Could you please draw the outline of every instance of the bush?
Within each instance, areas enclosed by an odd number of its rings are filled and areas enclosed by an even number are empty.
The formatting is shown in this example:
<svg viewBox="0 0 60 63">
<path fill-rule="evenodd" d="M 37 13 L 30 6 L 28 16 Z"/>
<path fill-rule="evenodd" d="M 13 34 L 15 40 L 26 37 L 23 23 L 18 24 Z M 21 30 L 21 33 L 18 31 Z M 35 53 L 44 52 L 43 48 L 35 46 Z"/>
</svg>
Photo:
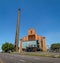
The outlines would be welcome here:
<svg viewBox="0 0 60 63">
<path fill-rule="evenodd" d="M 4 52 L 13 51 L 14 49 L 14 45 L 10 43 L 6 42 L 6 43 L 2 45 L 2 49 Z"/>
<path fill-rule="evenodd" d="M 51 44 L 51 50 L 57 52 L 59 52 L 60 48 L 60 43 L 53 43 L 55 44 Z"/>
</svg>

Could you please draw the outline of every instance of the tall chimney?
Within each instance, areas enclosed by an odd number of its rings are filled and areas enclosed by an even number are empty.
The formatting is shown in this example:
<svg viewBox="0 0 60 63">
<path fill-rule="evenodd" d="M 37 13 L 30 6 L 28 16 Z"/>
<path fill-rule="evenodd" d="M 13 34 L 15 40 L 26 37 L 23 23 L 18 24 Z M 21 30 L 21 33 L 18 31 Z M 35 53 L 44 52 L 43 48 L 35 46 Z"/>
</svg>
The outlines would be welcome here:
<svg viewBox="0 0 60 63">
<path fill-rule="evenodd" d="M 18 18 L 17 22 L 16 31 L 15 42 L 15 50 L 17 53 L 18 49 L 19 39 L 19 34 L 20 22 L 20 9 L 18 9 Z"/>
</svg>

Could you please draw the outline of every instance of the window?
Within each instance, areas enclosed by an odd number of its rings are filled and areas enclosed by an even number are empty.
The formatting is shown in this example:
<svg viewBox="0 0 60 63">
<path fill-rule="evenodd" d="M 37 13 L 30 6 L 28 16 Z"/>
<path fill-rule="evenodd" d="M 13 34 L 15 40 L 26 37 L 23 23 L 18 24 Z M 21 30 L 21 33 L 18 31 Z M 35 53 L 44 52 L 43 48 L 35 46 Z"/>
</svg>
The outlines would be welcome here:
<svg viewBox="0 0 60 63">
<path fill-rule="evenodd" d="M 32 35 L 32 30 L 31 33 Z"/>
</svg>

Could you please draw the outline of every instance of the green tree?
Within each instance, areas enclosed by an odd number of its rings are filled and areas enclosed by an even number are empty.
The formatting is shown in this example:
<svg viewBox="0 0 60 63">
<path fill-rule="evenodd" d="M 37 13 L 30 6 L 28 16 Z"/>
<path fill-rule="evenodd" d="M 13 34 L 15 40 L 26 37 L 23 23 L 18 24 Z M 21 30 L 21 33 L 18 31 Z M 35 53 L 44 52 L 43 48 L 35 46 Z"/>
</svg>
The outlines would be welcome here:
<svg viewBox="0 0 60 63">
<path fill-rule="evenodd" d="M 14 45 L 10 43 L 6 42 L 6 43 L 2 45 L 2 49 L 4 52 L 8 52 L 9 50 L 13 51 L 14 49 Z"/>
<path fill-rule="evenodd" d="M 55 44 L 51 44 L 51 50 L 58 52 L 60 49 L 60 43 L 53 43 Z"/>
</svg>

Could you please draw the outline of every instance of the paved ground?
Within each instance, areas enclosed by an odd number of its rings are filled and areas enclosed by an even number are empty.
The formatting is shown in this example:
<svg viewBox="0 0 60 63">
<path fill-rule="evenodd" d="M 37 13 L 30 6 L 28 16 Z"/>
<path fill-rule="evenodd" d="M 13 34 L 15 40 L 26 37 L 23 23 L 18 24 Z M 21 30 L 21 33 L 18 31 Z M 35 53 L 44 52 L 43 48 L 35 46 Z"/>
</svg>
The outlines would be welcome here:
<svg viewBox="0 0 60 63">
<path fill-rule="evenodd" d="M 4 53 L 0 53 L 0 60 L 1 58 L 3 62 L 6 63 L 60 63 L 60 58 L 54 58 L 42 57 L 30 56 L 19 55 L 11 54 Z"/>
</svg>

